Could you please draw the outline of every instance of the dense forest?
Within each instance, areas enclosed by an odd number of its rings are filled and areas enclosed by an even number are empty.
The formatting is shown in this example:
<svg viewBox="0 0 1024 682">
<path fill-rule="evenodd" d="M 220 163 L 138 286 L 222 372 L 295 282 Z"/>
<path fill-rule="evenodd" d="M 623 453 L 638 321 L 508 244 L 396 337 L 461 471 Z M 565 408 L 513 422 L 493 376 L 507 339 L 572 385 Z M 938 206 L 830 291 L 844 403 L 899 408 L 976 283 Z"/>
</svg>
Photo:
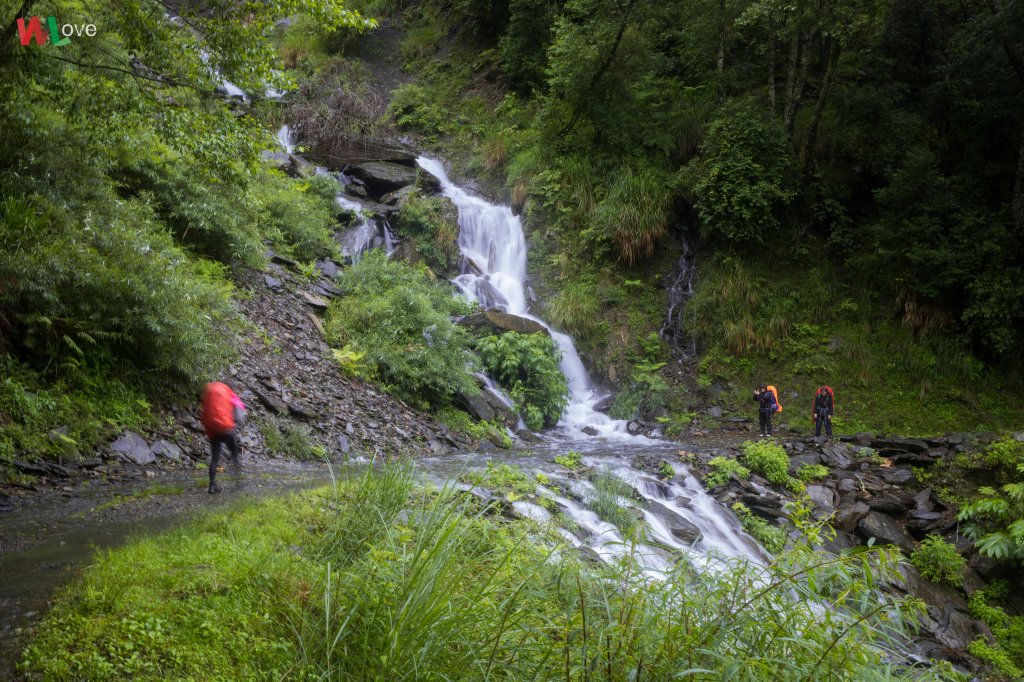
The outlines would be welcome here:
<svg viewBox="0 0 1024 682">
<path fill-rule="evenodd" d="M 290 380 L 244 362 L 317 348 L 373 428 L 339 413 L 329 394 L 310 410 L 251 392 L 255 416 L 247 434 L 261 454 L 328 461 L 396 426 L 411 453 L 368 450 L 370 459 L 444 449 L 535 455 L 530 447 L 561 449 L 537 471 L 488 460 L 485 473 L 460 472 L 462 489 L 425 486 L 402 465 L 333 481 L 329 490 L 243 508 L 106 556 L 54 609 L 21 661 L 22 671 L 49 679 L 185 676 L 315 679 L 480 679 L 656 679 L 685 670 L 697 679 L 820 679 L 961 679 L 1013 679 L 1024 670 L 1024 610 L 1016 598 L 1024 541 L 1024 0 L 787 0 L 147 0 L 143 2 L 16 0 L 0 11 L 0 471 L 0 513 L 11 490 L 36 492 L 37 462 L 82 463 L 125 433 L 185 433 L 201 386 L 245 368 L 251 389 L 288 393 Z M 418 153 L 441 159 L 456 182 L 519 217 L 526 242 L 529 315 L 498 331 L 449 283 L 471 266 L 459 251 L 459 213 L 437 177 L 414 165 Z M 751 554 L 650 569 L 638 548 L 652 513 L 674 499 L 710 499 L 715 494 Z M 601 418 L 671 444 L 646 456 L 625 437 L 595 451 L 648 477 L 624 478 L 556 429 L 575 399 L 555 331 L 567 334 L 606 399 Z M 909 581 L 886 533 L 935 592 L 954 600 L 968 634 L 912 660 L 902 643 L 930 613 L 913 589 L 880 595 L 875 581 Z M 401 150 L 407 178 L 392 195 L 369 197 L 338 150 L 352 145 Z M 738 442 L 754 408 L 751 387 L 774 383 L 787 410 L 776 419 L 787 440 Z M 368 220 L 352 203 L 381 209 L 398 249 L 351 257 L 338 236 Z M 609 524 L 624 553 L 565 558 L 563 541 L 588 523 Z M 812 442 L 811 398 L 822 383 L 836 388 L 835 428 L 847 443 Z M 708 530 L 678 521 L 657 551 L 678 553 Z M 494 384 L 508 398 L 485 418 L 473 405 Z M 269 302 L 280 293 L 314 305 L 292 318 Z M 542 533 L 505 519 L 545 516 L 566 522 Z M 901 518 L 896 530 L 858 525 L 883 513 Z M 279 314 L 289 328 L 279 339 L 268 321 Z M 218 564 L 235 570 L 230 579 L 203 572 Z M 297 136 L 282 154 L 282 124 Z"/>
</svg>

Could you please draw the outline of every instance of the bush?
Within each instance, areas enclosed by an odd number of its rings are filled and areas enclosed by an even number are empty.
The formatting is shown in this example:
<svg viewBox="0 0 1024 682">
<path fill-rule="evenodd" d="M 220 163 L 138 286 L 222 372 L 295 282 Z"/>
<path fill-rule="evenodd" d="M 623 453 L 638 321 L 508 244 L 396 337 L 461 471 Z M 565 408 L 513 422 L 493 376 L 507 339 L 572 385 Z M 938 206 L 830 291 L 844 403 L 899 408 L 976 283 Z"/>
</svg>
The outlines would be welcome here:
<svg viewBox="0 0 1024 682">
<path fill-rule="evenodd" d="M 506 389 L 530 429 L 535 430 L 556 425 L 569 401 L 568 382 L 559 367 L 560 353 L 553 339 L 543 333 L 527 334 L 508 332 L 501 335 L 494 335 L 480 339 L 476 342 L 476 348 L 488 373 Z"/>
<path fill-rule="evenodd" d="M 263 175 L 257 190 L 268 213 L 271 227 L 278 235 L 277 244 L 284 247 L 296 258 L 306 261 L 336 255 L 338 247 L 332 236 L 337 222 L 335 217 L 338 209 L 333 197 L 339 190 L 337 181 L 327 175 L 318 175 L 303 181 L 288 178 L 276 172 L 268 172 Z"/>
<path fill-rule="evenodd" d="M 749 102 L 727 109 L 722 116 L 709 125 L 699 158 L 684 169 L 684 176 L 691 189 L 694 203 L 701 221 L 701 232 L 705 237 L 720 236 L 732 242 L 747 244 L 763 242 L 767 236 L 777 233 L 781 226 L 780 209 L 794 199 L 797 193 L 790 184 L 794 168 L 792 149 L 785 132 L 779 124 L 765 115 L 762 105 Z"/>
<path fill-rule="evenodd" d="M 983 555 L 998 559 L 1024 562 L 1024 483 L 1011 483 L 1005 485 L 999 490 L 989 487 L 978 488 L 979 497 L 965 504 L 958 513 L 958 520 L 966 522 L 964 526 L 964 534 L 976 543 L 979 552 Z M 1018 476 L 1024 477 L 1024 464 L 1018 466 Z"/>
<path fill-rule="evenodd" d="M 448 405 L 456 393 L 475 394 L 479 390 L 470 373 L 475 358 L 468 351 L 468 337 L 466 331 L 452 322 L 449 316 L 465 314 L 469 309 L 464 299 L 452 296 L 450 288 L 433 281 L 425 267 L 390 261 L 379 251 L 366 254 L 359 263 L 346 270 L 337 283 L 344 296 L 332 302 L 325 324 L 328 341 L 336 347 L 363 353 L 361 361 L 372 370 L 372 376 L 382 381 L 386 390 L 420 407 Z"/>
<path fill-rule="evenodd" d="M 449 200 L 443 197 L 424 197 L 417 191 L 413 191 L 391 221 L 392 227 L 401 234 L 412 238 L 418 254 L 425 264 L 439 274 L 449 273 L 458 260 L 459 250 L 457 244 L 459 229 L 456 210 Z"/>
<path fill-rule="evenodd" d="M 743 453 L 743 461 L 750 469 L 762 475 L 771 483 L 777 485 L 789 485 L 790 479 L 788 474 L 789 466 L 789 458 L 784 449 L 775 443 L 760 441 L 749 441 L 741 444 L 740 448 Z"/>
<path fill-rule="evenodd" d="M 800 481 L 807 482 L 828 477 L 829 471 L 827 467 L 821 464 L 816 464 L 812 465 L 808 464 L 800 467 L 797 473 L 797 477 Z"/>
<path fill-rule="evenodd" d="M 762 545 L 764 549 L 773 554 L 777 554 L 784 549 L 787 537 L 785 530 L 768 522 L 752 513 L 743 503 L 737 502 L 732 507 L 744 530 Z"/>
<path fill-rule="evenodd" d="M 322 445 L 315 443 L 312 434 L 307 426 L 284 419 L 272 419 L 261 425 L 260 430 L 263 436 L 265 446 L 270 453 L 294 458 L 300 461 L 320 460 L 325 458 L 326 452 Z"/>
<path fill-rule="evenodd" d="M 572 471 L 575 471 L 581 469 L 583 465 L 581 453 L 574 451 L 570 451 L 564 455 L 559 455 L 554 458 L 554 462 Z"/>
<path fill-rule="evenodd" d="M 1011 437 L 1007 437 L 991 443 L 986 447 L 984 455 L 985 462 L 992 468 L 998 471 L 1002 476 L 1011 475 L 1016 472 L 1018 466 L 1024 465 L 1024 443 L 1020 443 Z"/>
<path fill-rule="evenodd" d="M 936 535 L 929 535 L 921 543 L 917 550 L 912 554 L 910 561 L 924 578 L 931 581 L 956 587 L 960 587 L 962 583 L 962 570 L 966 565 L 966 561 L 956 550 L 955 546 Z"/>
<path fill-rule="evenodd" d="M 598 470 L 588 477 L 594 487 L 586 492 L 585 499 L 586 505 L 602 519 L 616 526 L 624 536 L 629 536 L 636 528 L 641 517 L 640 512 L 632 506 L 625 505 L 620 502 L 621 498 L 629 499 L 633 493 L 633 489 L 621 479 L 609 472 L 602 470 Z"/>
<path fill-rule="evenodd" d="M 995 638 L 995 645 L 991 646 L 981 637 L 969 647 L 972 654 L 992 665 L 999 673 L 1011 679 L 1017 679 L 1022 676 L 1024 669 L 1024 615 L 1010 615 L 1004 608 L 992 604 L 993 601 L 1005 601 L 1009 590 L 1009 584 L 1004 581 L 995 581 L 984 588 L 973 593 L 969 598 L 970 615 L 983 621 L 991 630 Z"/>
<path fill-rule="evenodd" d="M 719 456 L 712 459 L 709 463 L 711 470 L 705 477 L 704 482 L 706 487 L 711 488 L 725 485 L 733 474 L 742 479 L 747 479 L 750 475 L 750 470 L 745 467 L 738 461 L 734 459 Z"/>
<path fill-rule="evenodd" d="M 658 467 L 657 476 L 662 479 L 665 480 L 673 478 L 676 474 L 675 470 L 667 461 L 661 461 Z"/>
<path fill-rule="evenodd" d="M 499 495 L 503 495 L 508 501 L 513 502 L 535 492 L 537 484 L 536 480 L 531 480 L 521 468 L 517 466 L 489 461 L 484 472 L 472 472 L 462 477 L 464 481 L 473 485 L 482 486 Z"/>
<path fill-rule="evenodd" d="M 652 255 L 656 244 L 666 233 L 668 225 L 668 211 L 672 195 L 672 186 L 668 179 L 655 169 L 645 166 L 636 167 L 626 166 L 620 170 L 605 197 L 597 206 L 595 213 L 596 226 L 609 236 L 618 249 L 621 258 L 628 264 L 632 265 Z"/>
</svg>

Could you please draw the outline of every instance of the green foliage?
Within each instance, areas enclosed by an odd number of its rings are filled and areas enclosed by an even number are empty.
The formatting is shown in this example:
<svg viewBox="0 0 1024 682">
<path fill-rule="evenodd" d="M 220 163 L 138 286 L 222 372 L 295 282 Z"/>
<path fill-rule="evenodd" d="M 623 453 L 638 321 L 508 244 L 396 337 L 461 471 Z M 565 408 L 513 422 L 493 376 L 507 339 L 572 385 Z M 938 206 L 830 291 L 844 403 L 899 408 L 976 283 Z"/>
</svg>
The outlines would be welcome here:
<svg viewBox="0 0 1024 682">
<path fill-rule="evenodd" d="M 405 400 L 420 406 L 448 404 L 458 391 L 473 394 L 478 390 L 467 368 L 473 365 L 466 332 L 451 321 L 450 316 L 467 313 L 464 299 L 453 297 L 449 288 L 434 281 L 424 267 L 389 261 L 383 253 L 371 252 L 344 273 L 336 282 L 344 295 L 332 302 L 325 323 L 328 341 L 334 346 L 365 354 L 361 360 L 383 384 L 386 389 Z"/>
<path fill-rule="evenodd" d="M 661 461 L 658 467 L 657 474 L 659 478 L 667 480 L 675 477 L 676 473 L 675 469 L 666 461 Z"/>
<path fill-rule="evenodd" d="M 414 129 L 431 138 L 451 132 L 453 123 L 448 111 L 432 98 L 423 87 L 410 83 L 399 85 L 392 94 L 389 112 L 397 125 L 404 129 Z"/>
<path fill-rule="evenodd" d="M 478 472 L 473 472 L 466 474 L 462 477 L 464 481 L 476 486 L 484 487 L 512 502 L 534 493 L 536 489 L 537 481 L 531 478 L 518 466 L 503 463 L 499 464 L 492 460 L 487 463 L 486 471 Z"/>
<path fill-rule="evenodd" d="M 459 230 L 456 211 L 450 201 L 442 197 L 429 197 L 421 195 L 418 191 L 413 191 L 407 198 L 398 213 L 393 216 L 391 223 L 393 228 L 403 235 L 412 237 L 419 257 L 433 270 L 440 274 L 449 273 L 457 262 L 459 253 L 457 243 Z"/>
<path fill-rule="evenodd" d="M 583 467 L 582 454 L 576 451 L 570 451 L 563 455 L 559 455 L 554 458 L 554 462 L 572 471 L 577 471 Z"/>
<path fill-rule="evenodd" d="M 789 485 L 790 481 L 789 470 L 789 458 L 784 449 L 776 443 L 765 441 L 748 441 L 740 445 L 743 456 L 743 462 L 752 470 L 762 475 L 771 483 L 777 485 Z"/>
<path fill-rule="evenodd" d="M 1024 444 L 1015 440 L 1011 435 L 1000 440 L 990 443 L 985 449 L 984 458 L 989 467 L 996 470 L 1003 476 L 1009 476 L 1016 472 L 1018 468 L 1024 465 Z"/>
<path fill-rule="evenodd" d="M 925 579 L 959 588 L 962 584 L 962 571 L 966 564 L 966 560 L 957 551 L 954 545 L 944 540 L 941 536 L 929 535 L 921 543 L 917 550 L 912 554 L 910 561 Z"/>
<path fill-rule="evenodd" d="M 977 590 L 969 598 L 970 615 L 981 620 L 991 629 L 996 641 L 992 646 L 981 636 L 971 646 L 969 652 L 993 666 L 998 673 L 1012 679 L 1022 677 L 1024 669 L 1024 616 L 1011 614 L 993 602 L 1005 601 L 1010 587 L 1009 583 L 1002 581 L 995 581 L 981 590 Z"/>
<path fill-rule="evenodd" d="M 787 535 L 784 529 L 774 525 L 755 515 L 741 501 L 732 505 L 732 509 L 736 514 L 744 530 L 762 545 L 764 549 L 773 554 L 781 552 L 785 546 Z"/>
<path fill-rule="evenodd" d="M 633 366 L 629 382 L 626 387 L 618 392 L 610 412 L 611 416 L 622 419 L 631 419 L 637 416 L 647 418 L 659 407 L 664 407 L 671 402 L 672 389 L 661 373 L 662 368 L 666 365 L 664 345 L 655 332 L 640 340 L 642 352 L 634 357 L 635 362 Z"/>
<path fill-rule="evenodd" d="M 534 430 L 555 425 L 562 415 L 569 399 L 567 379 L 559 368 L 560 353 L 553 339 L 545 334 L 520 334 L 513 331 L 500 335 L 494 335 L 480 339 L 476 343 L 476 349 L 488 374 L 506 389 L 530 429 Z"/>
<path fill-rule="evenodd" d="M 699 159 L 685 169 L 685 182 L 689 184 L 701 223 L 703 236 L 722 238 L 730 242 L 746 245 L 763 243 L 779 232 L 782 224 L 780 217 L 781 209 L 796 196 L 792 178 L 794 165 L 791 150 L 781 126 L 764 115 L 762 108 L 751 102 L 730 108 L 708 126 Z"/>
<path fill-rule="evenodd" d="M 829 472 L 828 468 L 821 464 L 805 464 L 798 469 L 796 477 L 803 482 L 807 482 L 822 479 L 828 476 Z"/>
<path fill-rule="evenodd" d="M 585 495 L 585 502 L 588 508 L 595 512 L 600 518 L 616 526 L 624 537 L 631 536 L 637 527 L 641 517 L 640 512 L 634 507 L 623 502 L 633 497 L 633 489 L 624 481 L 610 472 L 598 469 L 592 472 L 588 477 L 592 485 Z"/>
<path fill-rule="evenodd" d="M 978 497 L 971 500 L 961 508 L 958 514 L 958 520 L 966 522 L 964 526 L 964 534 L 976 543 L 979 552 L 985 556 L 1018 562 L 1024 561 L 1024 482 L 1006 484 L 999 490 L 989 487 L 980 487 Z M 1020 464 L 1017 470 L 1019 480 L 1024 480 L 1024 464 Z"/>
<path fill-rule="evenodd" d="M 508 441 L 507 447 L 511 447 L 511 441 L 507 434 L 507 429 L 504 424 L 496 422 L 476 421 L 465 411 L 456 407 L 448 405 L 435 412 L 435 417 L 454 431 L 466 435 L 474 440 L 479 441 L 486 439 Z"/>
<path fill-rule="evenodd" d="M 397 671 L 416 671 L 417 679 L 552 679 L 559 676 L 580 679 L 598 666 L 612 678 L 667 679 L 681 670 L 706 670 L 701 679 L 718 679 L 735 674 L 754 681 L 816 679 L 883 680 L 938 679 L 926 670 L 896 668 L 888 663 L 908 629 L 911 607 L 872 590 L 873 583 L 895 573 L 895 556 L 877 549 L 825 559 L 800 542 L 765 567 L 736 560 L 716 560 L 711 571 L 680 560 L 667 570 L 664 580 L 645 580 L 632 556 L 612 566 L 583 564 L 528 524 L 480 514 L 450 488 L 437 492 L 414 487 L 411 469 L 392 465 L 348 476 L 330 488 L 205 517 L 177 531 L 102 554 L 44 619 L 24 657 L 25 674 L 45 678 L 244 679 L 383 679 Z M 836 608 L 825 613 L 818 605 L 828 602 Z"/>
<path fill-rule="evenodd" d="M 326 456 L 326 451 L 323 446 L 316 443 L 310 429 L 306 426 L 288 419 L 281 419 L 271 418 L 261 424 L 260 429 L 267 451 L 273 454 L 291 457 L 301 461 L 323 460 Z"/>
<path fill-rule="evenodd" d="M 337 254 L 338 247 L 332 236 L 336 221 L 337 206 L 333 198 L 340 189 L 336 180 L 326 175 L 317 175 L 307 181 L 292 180 L 281 175 L 267 173 L 257 190 L 270 217 L 271 225 L 281 236 L 278 242 L 287 246 L 294 257 L 308 261 Z"/>
<path fill-rule="evenodd" d="M 719 456 L 710 460 L 709 465 L 711 471 L 704 477 L 704 483 L 707 488 L 714 488 L 726 484 L 732 475 L 735 475 L 741 479 L 747 479 L 750 475 L 750 470 L 745 467 L 738 461 L 734 459 Z"/>
<path fill-rule="evenodd" d="M 658 241 L 666 234 L 668 226 L 668 212 L 673 188 L 667 177 L 653 168 L 641 165 L 636 167 L 630 166 L 622 169 L 605 196 L 597 205 L 595 212 L 596 227 L 604 232 L 617 247 L 620 257 L 628 264 L 634 264 L 651 256 Z"/>
</svg>

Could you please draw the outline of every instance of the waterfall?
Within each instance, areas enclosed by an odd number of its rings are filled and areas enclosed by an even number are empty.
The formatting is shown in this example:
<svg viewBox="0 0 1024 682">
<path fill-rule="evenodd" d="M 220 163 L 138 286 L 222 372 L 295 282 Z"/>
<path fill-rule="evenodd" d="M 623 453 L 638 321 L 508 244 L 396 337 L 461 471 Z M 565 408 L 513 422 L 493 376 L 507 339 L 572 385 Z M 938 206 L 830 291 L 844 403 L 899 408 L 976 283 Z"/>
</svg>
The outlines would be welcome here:
<svg viewBox="0 0 1024 682">
<path fill-rule="evenodd" d="M 295 142 L 293 132 L 288 124 L 283 124 L 276 134 L 276 138 L 280 146 L 284 149 L 285 153 L 290 154 L 294 153 L 294 146 Z"/>
<path fill-rule="evenodd" d="M 680 352 L 686 357 L 693 357 L 696 353 L 696 346 L 694 336 L 686 333 L 682 319 L 686 303 L 694 295 L 693 282 L 696 274 L 695 259 L 684 237 L 682 244 L 683 251 L 677 266 L 673 281 L 668 290 L 669 304 L 665 322 L 660 331 L 661 338 L 669 341 L 674 349 Z"/>
<path fill-rule="evenodd" d="M 529 313 L 526 292 L 526 265 L 527 249 L 521 221 L 508 206 L 497 205 L 470 194 L 450 181 L 441 161 L 419 156 L 417 164 L 440 181 L 443 193 L 457 207 L 460 230 L 458 244 L 466 264 L 465 271 L 453 281 L 465 296 L 486 306 L 499 307 L 511 314 L 537 321 L 550 332 L 562 355 L 560 367 L 569 384 L 570 402 L 557 427 L 576 438 L 584 437 L 584 427 L 602 437 L 640 439 L 628 435 L 625 421 L 613 419 L 594 409 L 594 405 L 604 396 L 594 387 L 570 336 L 554 329 L 543 320 Z"/>
</svg>

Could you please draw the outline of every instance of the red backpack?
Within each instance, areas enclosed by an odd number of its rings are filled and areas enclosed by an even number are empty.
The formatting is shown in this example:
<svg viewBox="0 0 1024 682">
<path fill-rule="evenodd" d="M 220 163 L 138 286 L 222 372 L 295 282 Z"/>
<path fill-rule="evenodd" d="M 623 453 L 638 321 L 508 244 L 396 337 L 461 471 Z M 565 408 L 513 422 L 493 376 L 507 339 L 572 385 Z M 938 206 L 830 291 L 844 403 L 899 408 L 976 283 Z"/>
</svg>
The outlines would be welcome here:
<svg viewBox="0 0 1024 682">
<path fill-rule="evenodd" d="M 832 408 L 835 413 L 835 403 L 834 392 L 832 388 L 828 386 L 823 386 L 818 389 L 812 402 L 812 419 L 816 418 L 816 402 L 817 398 L 823 391 L 827 391 L 830 396 L 832 400 Z"/>
<path fill-rule="evenodd" d="M 201 421 L 209 438 L 217 435 L 229 432 L 235 427 L 234 408 L 232 400 L 234 393 L 227 385 L 221 382 L 214 382 L 206 384 L 202 402 L 202 412 Z"/>
</svg>

